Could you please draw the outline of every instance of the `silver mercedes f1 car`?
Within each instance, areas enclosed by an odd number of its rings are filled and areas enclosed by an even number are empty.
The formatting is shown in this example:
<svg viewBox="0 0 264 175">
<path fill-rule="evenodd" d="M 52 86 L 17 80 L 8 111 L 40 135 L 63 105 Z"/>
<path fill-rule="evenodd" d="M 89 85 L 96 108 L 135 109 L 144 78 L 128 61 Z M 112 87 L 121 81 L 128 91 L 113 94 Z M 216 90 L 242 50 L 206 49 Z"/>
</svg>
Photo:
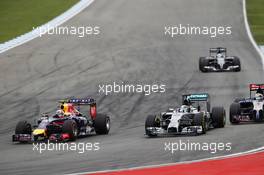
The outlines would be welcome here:
<svg viewBox="0 0 264 175">
<path fill-rule="evenodd" d="M 213 107 L 210 113 L 210 99 L 209 94 L 205 93 L 200 93 L 198 94 L 190 94 L 182 96 L 182 105 L 174 109 L 170 109 L 157 115 L 149 115 L 145 122 L 145 131 L 146 135 L 151 137 L 160 135 L 169 134 L 175 135 L 178 134 L 184 134 L 193 133 L 196 135 L 205 134 L 207 130 L 214 128 L 221 128 L 225 126 L 226 119 L 224 107 Z"/>
<path fill-rule="evenodd" d="M 237 72 L 241 71 L 241 65 L 240 60 L 238 57 L 234 56 L 227 56 L 227 52 L 226 48 L 219 47 L 217 48 L 210 48 L 209 54 L 210 54 L 209 56 L 205 57 L 200 57 L 199 62 L 199 68 L 201 72 L 219 72 L 230 71 Z"/>
</svg>

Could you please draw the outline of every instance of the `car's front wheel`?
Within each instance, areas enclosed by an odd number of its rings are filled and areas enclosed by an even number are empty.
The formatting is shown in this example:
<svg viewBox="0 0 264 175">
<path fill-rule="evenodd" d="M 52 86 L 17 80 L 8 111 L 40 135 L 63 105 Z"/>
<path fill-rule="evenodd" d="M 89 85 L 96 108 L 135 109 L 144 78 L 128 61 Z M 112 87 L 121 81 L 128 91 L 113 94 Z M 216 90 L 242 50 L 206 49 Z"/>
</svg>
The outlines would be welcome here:
<svg viewBox="0 0 264 175">
<path fill-rule="evenodd" d="M 145 122 L 145 131 L 146 135 L 150 137 L 154 137 L 158 135 L 156 134 L 155 134 L 148 129 L 149 128 L 161 127 L 160 126 L 160 118 L 159 118 L 155 115 L 148 115 Z"/>
<path fill-rule="evenodd" d="M 201 113 L 197 114 L 194 116 L 194 121 L 193 121 L 195 126 L 201 126 L 202 128 L 202 134 L 206 134 L 206 132 L 208 128 L 207 129 L 207 124 L 205 118 L 205 116 Z"/>
<path fill-rule="evenodd" d="M 209 62 L 208 59 L 207 59 L 204 57 L 200 57 L 199 62 L 199 70 L 202 72 L 207 72 L 207 68 L 206 70 L 205 66 L 208 66 Z"/>
<path fill-rule="evenodd" d="M 226 113 L 224 108 L 222 107 L 213 107 L 212 110 L 212 116 L 213 124 L 214 128 L 223 128 L 225 126 L 226 122 Z"/>
<path fill-rule="evenodd" d="M 230 106 L 230 111 L 229 109 L 230 114 L 229 115 L 229 119 L 231 124 L 237 124 L 239 123 L 239 119 L 238 121 L 235 117 L 240 115 L 240 104 L 238 103 L 232 103 Z"/>
<path fill-rule="evenodd" d="M 72 141 L 76 140 L 76 139 L 78 135 L 78 130 L 76 122 L 73 120 L 66 120 L 63 124 L 62 128 L 62 132 L 68 134 L 69 134 L 70 140 Z"/>
</svg>

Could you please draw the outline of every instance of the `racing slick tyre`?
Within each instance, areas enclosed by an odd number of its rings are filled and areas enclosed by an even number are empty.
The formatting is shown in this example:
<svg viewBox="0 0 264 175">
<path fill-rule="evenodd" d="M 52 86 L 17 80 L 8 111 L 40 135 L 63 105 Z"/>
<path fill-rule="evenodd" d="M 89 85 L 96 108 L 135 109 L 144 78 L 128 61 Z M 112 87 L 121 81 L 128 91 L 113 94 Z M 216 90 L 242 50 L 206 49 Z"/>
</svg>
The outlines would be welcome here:
<svg viewBox="0 0 264 175">
<path fill-rule="evenodd" d="M 200 57 L 199 62 L 199 68 L 201 72 L 207 72 L 207 69 L 205 69 L 205 66 L 208 66 L 209 62 L 205 57 Z"/>
<path fill-rule="evenodd" d="M 110 119 L 107 115 L 101 114 L 97 114 L 97 115 L 94 121 L 94 126 L 96 134 L 101 134 L 99 135 L 107 134 L 109 133 L 110 127 Z"/>
<path fill-rule="evenodd" d="M 15 130 L 15 134 L 27 134 L 31 135 L 32 133 L 32 129 L 31 124 L 26 121 L 21 121 L 17 123 Z M 20 143 L 27 143 L 27 141 L 20 141 Z"/>
<path fill-rule="evenodd" d="M 234 69 L 235 72 L 237 72 L 241 71 L 241 66 L 240 59 L 238 57 L 234 57 L 234 58 L 233 62 L 235 66 L 239 66 L 239 67 Z"/>
<path fill-rule="evenodd" d="M 222 107 L 213 107 L 212 109 L 212 113 L 213 127 L 216 128 L 223 128 L 225 126 L 226 122 L 226 113 L 224 108 Z"/>
<path fill-rule="evenodd" d="M 62 126 L 62 133 L 64 133 L 69 134 L 70 140 L 71 141 L 77 140 L 76 139 L 78 135 L 78 130 L 76 122 L 73 120 L 65 120 L 65 121 Z"/>
<path fill-rule="evenodd" d="M 244 101 L 246 99 L 244 98 L 235 98 L 234 102 L 237 103 L 241 102 L 239 101 Z"/>
<path fill-rule="evenodd" d="M 238 103 L 232 103 L 230 106 L 230 111 L 229 109 L 230 113 L 229 118 L 230 119 L 230 123 L 233 124 L 238 124 L 239 122 L 239 120 L 238 120 L 234 117 L 240 115 L 240 104 Z"/>
<path fill-rule="evenodd" d="M 206 132 L 208 129 L 207 124 L 205 120 L 205 118 L 203 114 L 199 113 L 200 114 L 196 114 L 193 119 L 193 124 L 196 126 L 202 126 L 202 133 L 200 134 L 206 134 Z"/>
<path fill-rule="evenodd" d="M 21 121 L 17 123 L 15 131 L 15 134 L 30 134 L 31 136 L 32 130 L 31 124 L 26 121 Z"/>
<path fill-rule="evenodd" d="M 145 123 L 145 131 L 146 135 L 150 136 L 148 137 L 154 137 L 158 135 L 151 132 L 152 131 L 147 130 L 147 128 L 152 127 L 160 127 L 160 119 L 155 115 L 149 115 L 146 120 Z"/>
</svg>

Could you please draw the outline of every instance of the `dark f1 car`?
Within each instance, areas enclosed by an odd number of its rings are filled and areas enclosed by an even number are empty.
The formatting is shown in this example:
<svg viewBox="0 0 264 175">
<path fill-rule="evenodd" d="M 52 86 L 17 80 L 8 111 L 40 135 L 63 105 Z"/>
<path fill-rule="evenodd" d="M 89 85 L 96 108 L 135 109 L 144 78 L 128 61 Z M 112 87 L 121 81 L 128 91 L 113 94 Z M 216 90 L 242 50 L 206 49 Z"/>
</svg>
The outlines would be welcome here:
<svg viewBox="0 0 264 175">
<path fill-rule="evenodd" d="M 213 107 L 210 113 L 210 101 L 209 94 L 205 93 L 201 93 L 199 94 L 190 94 L 182 96 L 183 100 L 183 104 L 179 107 L 174 109 L 170 109 L 157 115 L 149 115 L 145 122 L 145 131 L 146 135 L 150 136 L 156 136 L 164 134 L 173 134 L 171 135 L 191 133 L 198 134 L 205 134 L 208 129 L 215 128 L 221 128 L 225 126 L 225 122 L 226 120 L 225 115 L 225 111 L 223 107 Z"/>
<path fill-rule="evenodd" d="M 217 72 L 230 71 L 239 72 L 241 69 L 240 59 L 238 57 L 234 56 L 227 56 L 226 51 L 227 53 L 226 48 L 223 48 L 220 47 L 216 48 L 210 48 L 210 52 L 209 50 L 210 55 L 207 57 L 200 57 L 199 62 L 199 68 L 201 72 Z"/>
<path fill-rule="evenodd" d="M 252 121 L 259 122 L 264 121 L 264 117 L 263 113 L 264 107 L 263 92 L 264 88 L 264 84 L 251 84 L 249 85 L 250 93 L 250 97 L 248 98 L 239 98 L 235 99 L 233 103 L 230 106 L 230 123 L 235 124 L 237 124 L 241 122 L 245 122 Z M 253 95 L 252 92 L 257 92 Z"/>
<path fill-rule="evenodd" d="M 12 138 L 14 142 L 20 142 L 43 141 L 47 140 L 56 142 L 59 141 L 74 141 L 77 137 L 91 134 L 95 132 L 97 134 L 108 134 L 110 127 L 110 119 L 108 115 L 102 114 L 97 114 L 96 107 L 96 103 L 94 99 L 88 98 L 86 99 L 72 99 L 64 100 L 60 101 L 60 109 L 58 109 L 55 115 L 51 116 L 44 114 L 42 116 L 32 128 L 30 123 L 26 121 L 20 121 L 16 126 L 15 133 Z M 89 112 L 87 112 L 88 116 L 86 116 L 79 111 L 82 106 L 90 106 Z"/>
</svg>

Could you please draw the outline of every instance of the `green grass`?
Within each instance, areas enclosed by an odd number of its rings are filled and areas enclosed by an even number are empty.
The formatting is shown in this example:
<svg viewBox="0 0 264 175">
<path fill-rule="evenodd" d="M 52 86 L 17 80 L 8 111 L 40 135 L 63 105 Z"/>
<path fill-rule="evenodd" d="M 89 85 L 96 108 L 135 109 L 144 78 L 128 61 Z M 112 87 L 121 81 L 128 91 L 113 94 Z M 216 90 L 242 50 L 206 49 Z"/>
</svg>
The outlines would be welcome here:
<svg viewBox="0 0 264 175">
<path fill-rule="evenodd" d="M 65 11 L 75 4 L 78 0 L 0 0 L 0 44 L 15 37 L 25 33 L 31 31 L 33 27 L 39 26 L 47 22 Z"/>
<path fill-rule="evenodd" d="M 264 0 L 247 0 L 247 10 L 248 18 L 251 29 L 251 30 L 256 41 L 259 45 L 264 45 Z"/>
</svg>

